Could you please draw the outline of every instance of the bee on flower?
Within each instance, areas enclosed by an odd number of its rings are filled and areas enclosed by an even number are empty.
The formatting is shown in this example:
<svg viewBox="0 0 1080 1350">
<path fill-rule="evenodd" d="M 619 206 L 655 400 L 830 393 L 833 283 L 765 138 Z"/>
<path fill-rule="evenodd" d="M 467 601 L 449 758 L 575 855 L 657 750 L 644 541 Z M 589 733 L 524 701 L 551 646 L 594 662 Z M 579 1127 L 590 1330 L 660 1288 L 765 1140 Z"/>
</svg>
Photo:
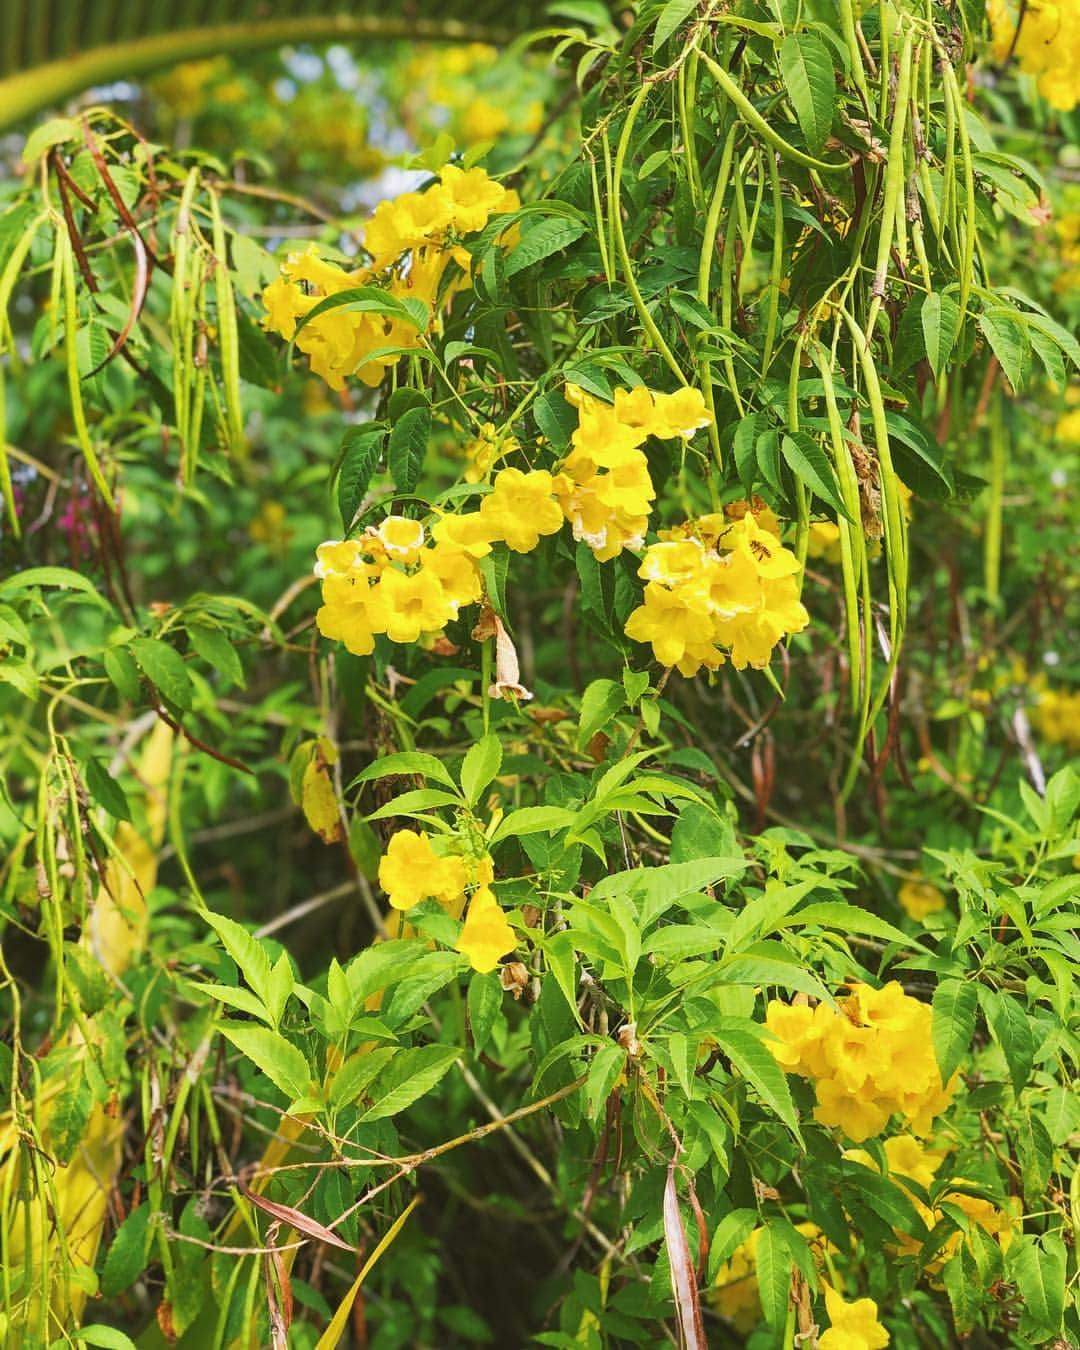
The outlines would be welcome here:
<svg viewBox="0 0 1080 1350">
<path fill-rule="evenodd" d="M 776 644 L 786 635 L 803 630 L 810 618 L 799 600 L 796 579 L 799 568 L 796 556 L 782 545 L 773 529 L 763 527 L 754 511 L 745 508 L 734 521 L 714 515 L 687 523 L 647 549 L 638 573 L 646 582 L 643 603 L 629 616 L 624 630 L 633 640 L 651 643 L 656 659 L 690 677 L 703 668 L 715 670 L 728 658 L 737 669 L 766 667 Z"/>
</svg>

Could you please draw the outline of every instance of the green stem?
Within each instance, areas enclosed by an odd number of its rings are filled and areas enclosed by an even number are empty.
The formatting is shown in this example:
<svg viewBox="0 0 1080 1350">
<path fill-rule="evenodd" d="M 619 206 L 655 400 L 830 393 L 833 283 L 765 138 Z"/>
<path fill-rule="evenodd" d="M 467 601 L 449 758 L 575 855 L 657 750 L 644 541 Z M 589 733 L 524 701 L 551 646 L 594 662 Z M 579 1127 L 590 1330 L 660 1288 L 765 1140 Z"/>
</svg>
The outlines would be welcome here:
<svg viewBox="0 0 1080 1350">
<path fill-rule="evenodd" d="M 650 90 L 649 84 L 643 84 L 627 112 L 617 146 L 613 171 L 610 216 L 617 251 L 624 273 L 627 286 L 642 325 L 654 346 L 681 384 L 685 386 L 689 384 L 677 360 L 660 332 L 645 303 L 637 284 L 621 218 L 621 190 L 623 170 L 635 121 Z"/>
</svg>

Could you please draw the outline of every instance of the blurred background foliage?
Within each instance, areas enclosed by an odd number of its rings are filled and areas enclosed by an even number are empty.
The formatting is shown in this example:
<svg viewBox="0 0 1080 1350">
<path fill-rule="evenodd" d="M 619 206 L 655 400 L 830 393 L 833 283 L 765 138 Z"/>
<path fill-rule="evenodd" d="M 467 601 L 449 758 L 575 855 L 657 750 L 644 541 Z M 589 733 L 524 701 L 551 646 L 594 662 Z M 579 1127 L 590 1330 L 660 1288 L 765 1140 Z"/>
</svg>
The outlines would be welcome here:
<svg viewBox="0 0 1080 1350">
<path fill-rule="evenodd" d="M 199 743 L 173 747 L 168 815 L 147 884 L 148 957 L 131 972 L 136 1086 L 124 1105 L 123 1202 L 110 1205 L 105 1252 L 122 1211 L 139 1212 L 163 1118 L 178 1122 L 176 1231 L 170 1289 L 191 1291 L 185 1346 L 230 1343 L 195 1262 L 220 1212 L 203 1212 L 202 1183 L 226 1159 L 253 1161 L 280 1114 L 246 1095 L 262 1085 L 218 1059 L 184 1111 L 175 1083 L 201 1050 L 209 1009 L 193 997 L 191 976 L 221 969 L 224 958 L 189 900 L 190 868 L 208 908 L 281 937 L 302 979 L 318 980 L 332 955 L 344 963 L 376 934 L 342 849 L 323 844 L 289 790 L 296 746 L 329 732 L 351 771 L 404 744 L 459 741 L 479 728 L 471 656 L 398 648 L 374 676 L 344 651 L 327 662 L 313 643 L 313 549 L 338 528 L 329 481 L 344 429 L 372 416 L 380 396 L 356 384 L 334 393 L 264 336 L 258 297 L 286 254 L 313 242 L 324 257 L 354 258 L 358 231 L 376 203 L 420 182 L 454 152 L 540 192 L 565 170 L 591 120 L 605 111 L 587 75 L 576 88 L 572 58 L 617 44 L 607 12 L 592 4 L 553 6 L 552 24 L 582 23 L 592 36 L 555 65 L 546 47 L 365 41 L 205 57 L 91 91 L 76 106 L 110 109 L 95 125 L 125 210 L 144 209 L 151 163 L 174 199 L 192 166 L 216 187 L 231 237 L 245 448 L 238 457 L 219 416 L 208 420 L 195 475 L 184 480 L 164 351 L 170 300 L 164 271 L 151 266 L 146 299 L 121 358 L 102 363 L 132 310 L 133 251 L 122 209 L 96 184 L 91 147 L 70 156 L 70 195 L 93 194 L 90 262 L 100 284 L 97 315 L 79 330 L 76 362 L 96 427 L 121 470 L 122 543 L 95 493 L 78 440 L 57 316 L 63 293 L 46 233 L 33 240 L 8 312 L 13 341 L 4 386 L 13 501 L 22 531 L 0 524 L 0 579 L 51 565 L 75 569 L 112 598 L 131 626 L 153 619 L 157 637 L 182 629 Z M 762 876 L 788 850 L 844 848 L 857 867 L 850 896 L 909 932 L 942 936 L 956 920 L 910 887 L 951 893 L 960 864 L 1017 849 L 1008 884 L 1020 886 L 1028 857 L 1014 827 L 1022 784 L 1039 791 L 1080 749 L 1080 623 L 1077 522 L 1080 385 L 1067 357 L 1050 344 L 1016 342 L 1007 381 L 979 338 L 978 385 L 938 385 L 927 398 L 937 440 L 950 448 L 947 475 L 910 476 L 911 619 L 886 731 L 871 739 L 858 790 L 845 800 L 839 789 L 852 744 L 835 512 L 814 512 L 804 597 L 813 619 L 783 657 L 783 698 L 752 672 L 673 682 L 662 691 L 668 746 L 738 839 L 754 836 Z M 599 1329 L 613 1268 L 600 1243 L 576 1260 L 589 1235 L 556 1197 L 588 1189 L 591 1159 L 557 1120 L 521 1131 L 551 1171 L 545 1184 L 503 1136 L 425 1171 L 428 1203 L 399 1237 L 352 1328 L 355 1342 L 375 1348 L 525 1343 L 544 1327 L 551 1345 L 671 1344 L 675 1333 L 631 1282 Z M 45 891 L 26 836 L 52 728 L 28 699 L 38 682 L 79 763 L 115 764 L 134 743 L 135 723 L 65 677 L 116 636 L 102 610 L 69 595 L 24 620 L 0 581 L 0 652 L 35 654 L 0 666 L 5 1013 L 47 1070 L 58 1001 L 52 944 L 78 942 L 71 912 L 38 923 Z M 969 71 L 983 268 L 997 286 L 1047 308 L 1070 334 L 1080 322 L 1080 113 L 1051 108 L 1017 67 L 985 55 Z M 508 783 L 528 782 L 558 766 L 585 772 L 573 742 L 582 693 L 594 678 L 620 673 L 626 651 L 584 603 L 580 581 L 545 554 L 515 561 L 515 632 L 536 715 L 505 726 Z M 28 194 L 51 146 L 27 123 L 0 139 L 0 268 L 38 208 Z M 291 1282 L 299 1306 L 289 1345 L 313 1345 L 355 1272 L 328 1249 Z M 409 1115 L 409 1143 L 421 1148 L 476 1124 L 476 1092 L 455 1075 Z M 156 1305 L 161 1268 L 128 1283 L 100 1256 L 96 1265 L 114 1320 L 136 1335 Z M 478 1073 L 489 1092 L 501 1066 L 527 1057 L 527 1011 L 514 1005 Z M 461 429 L 437 419 L 424 478 L 450 480 L 464 467 Z M 953 1333 L 928 1301 L 897 1345 L 953 1345 Z M 93 963 L 74 956 L 69 971 L 84 1008 L 104 1004 Z M 340 1213 L 353 1200 L 336 1171 L 316 1188 L 319 1212 Z M 511 329 L 526 381 L 540 369 L 530 330 Z M 709 1344 L 775 1344 L 766 1330 L 749 1342 L 715 1318 Z M 153 768 L 117 771 L 135 802 Z M 349 840 L 361 877 L 371 873 L 371 840 Z M 1061 1140 L 1076 1139 L 1076 1102 L 1062 1105 Z M 137 1344 L 166 1344 L 176 1329 L 153 1323 Z M 203 336 L 213 350 L 221 315 L 211 299 Z M 570 279 L 580 290 L 598 281 L 595 258 Z M 212 1091 L 225 1139 L 207 1134 Z M 974 1344 L 1005 1344 L 1002 1330 L 976 1331 Z M 342 1235 L 370 1248 L 376 1239 L 357 1224 Z M 890 409 L 907 405 L 908 393 L 887 385 Z M 633 1205 L 659 1199 L 655 1175 Z M 456 989 L 446 1016 L 465 1018 Z M 237 1319 L 256 1317 L 252 1292 Z M 617 732 L 592 747 L 600 761 Z"/>
</svg>

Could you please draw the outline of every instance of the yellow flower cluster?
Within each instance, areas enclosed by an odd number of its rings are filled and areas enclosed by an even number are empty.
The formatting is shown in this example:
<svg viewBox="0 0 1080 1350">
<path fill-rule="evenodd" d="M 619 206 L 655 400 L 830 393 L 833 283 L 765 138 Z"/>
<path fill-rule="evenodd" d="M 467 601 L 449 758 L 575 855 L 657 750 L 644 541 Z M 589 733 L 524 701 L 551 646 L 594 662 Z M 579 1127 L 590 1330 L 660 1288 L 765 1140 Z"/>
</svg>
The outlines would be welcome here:
<svg viewBox="0 0 1080 1350">
<path fill-rule="evenodd" d="M 893 1113 L 903 1116 L 916 1134 L 928 1134 L 934 1118 L 949 1106 L 957 1075 L 943 1086 L 933 1049 L 930 1006 L 905 994 L 898 982 L 890 982 L 879 990 L 865 984 L 853 984 L 850 995 L 839 1000 L 837 1010 L 822 1002 L 815 1007 L 769 1002 L 765 1024 L 775 1038 L 768 1046 L 783 1069 L 814 1080 L 816 1093 L 815 1118 L 824 1125 L 841 1128 L 856 1144 L 882 1132 Z"/>
<path fill-rule="evenodd" d="M 421 522 L 392 514 L 356 538 L 323 543 L 317 550 L 316 575 L 321 579 L 323 603 L 315 617 L 322 636 L 342 642 L 355 655 L 371 654 L 376 634 L 385 634 L 394 642 L 407 644 L 436 637 L 464 606 L 480 600 L 483 591 L 477 561 L 490 553 L 493 542 L 502 541 L 513 551 L 528 552 L 537 546 L 540 536 L 559 531 L 563 518 L 552 496 L 552 476 L 544 470 L 525 472 L 511 468 L 500 472 L 478 511 L 442 515 L 427 532 Z"/>
<path fill-rule="evenodd" d="M 1003 62 L 1012 52 L 1025 74 L 1036 76 L 1039 93 L 1057 110 L 1069 112 L 1080 102 L 1080 0 L 1043 0 L 1019 6 L 1016 20 L 1007 0 L 989 0 L 988 9 L 993 34 L 995 59 Z"/>
<path fill-rule="evenodd" d="M 898 901 L 909 917 L 916 921 L 920 922 L 930 914 L 942 911 L 946 908 L 945 898 L 939 889 L 919 875 L 904 880 L 898 891 Z"/>
<path fill-rule="evenodd" d="M 1080 691 L 1074 692 L 1046 687 L 1039 692 L 1036 704 L 1032 710 L 1032 721 L 1039 735 L 1050 744 L 1063 744 L 1069 751 L 1080 752 Z"/>
<path fill-rule="evenodd" d="M 564 396 L 578 411 L 578 424 L 572 435 L 572 449 L 563 462 L 555 483 L 556 496 L 576 540 L 585 542 L 600 561 L 611 559 L 624 550 L 642 547 L 655 494 L 642 444 L 650 437 L 688 440 L 696 430 L 711 422 L 700 391 L 688 388 L 670 394 L 654 393 L 643 387 L 616 390 L 613 406 L 573 385 L 567 385 Z"/>
<path fill-rule="evenodd" d="M 393 907 L 401 911 L 408 911 L 425 899 L 434 899 L 445 908 L 452 918 L 459 918 L 468 903 L 468 910 L 455 949 L 467 956 L 473 968 L 483 974 L 495 969 L 500 959 L 516 946 L 516 938 L 491 888 L 494 877 L 493 861 L 485 854 L 478 858 L 448 851 L 437 851 L 426 833 L 403 828 L 393 835 L 379 865 L 379 881 Z"/>
<path fill-rule="evenodd" d="M 1016 1218 L 986 1200 L 957 1191 L 950 1191 L 942 1195 L 932 1210 L 902 1182 L 911 1180 L 924 1189 L 929 1189 L 946 1156 L 944 1152 L 932 1151 L 911 1135 L 896 1135 L 884 1141 L 883 1146 L 888 1172 L 907 1193 L 928 1230 L 932 1230 L 945 1213 L 941 1205 L 953 1205 L 997 1241 L 1003 1252 L 1007 1251 L 1016 1231 Z M 926 1268 L 931 1273 L 937 1273 L 956 1252 L 965 1240 L 964 1233 L 957 1231 L 952 1233 Z M 898 1249 L 902 1254 L 919 1255 L 923 1242 L 912 1235 L 897 1231 Z M 850 1149 L 843 1156 L 876 1172 L 880 1169 L 870 1154 L 860 1149 Z M 954 1185 L 974 1185 L 963 1178 L 952 1178 Z"/>
<path fill-rule="evenodd" d="M 795 555 L 781 545 L 776 534 L 762 527 L 754 511 L 748 510 L 733 523 L 720 514 L 705 516 L 661 535 L 661 542 L 648 547 L 638 573 L 646 582 L 644 601 L 628 618 L 625 631 L 635 641 L 651 642 L 656 659 L 666 666 L 676 666 L 684 676 L 693 676 L 703 667 L 713 670 L 723 663 L 725 647 L 736 669 L 767 667 L 773 649 L 784 635 L 801 631 L 810 619 L 799 599 L 796 578 L 799 568 Z"/>
<path fill-rule="evenodd" d="M 439 172 L 439 181 L 423 192 L 408 192 L 379 205 L 364 232 L 364 246 L 372 261 L 351 271 L 320 258 L 313 244 L 305 252 L 291 254 L 275 280 L 263 291 L 264 327 L 291 341 L 300 320 L 324 298 L 363 285 L 382 287 L 395 299 L 420 298 L 434 311 L 437 300 L 469 284 L 471 258 L 458 240 L 484 228 L 491 216 L 514 211 L 520 203 L 517 194 L 492 180 L 483 169 L 447 165 Z M 378 385 L 386 371 L 398 358 L 395 350 L 417 345 L 421 335 L 410 321 L 383 313 L 355 310 L 343 305 L 319 315 L 300 330 L 295 343 L 309 357 L 312 371 L 338 390 L 352 374 L 371 387 Z M 457 277 L 442 285 L 450 264 L 457 264 Z M 509 230 L 502 243 L 512 242 Z"/>
</svg>

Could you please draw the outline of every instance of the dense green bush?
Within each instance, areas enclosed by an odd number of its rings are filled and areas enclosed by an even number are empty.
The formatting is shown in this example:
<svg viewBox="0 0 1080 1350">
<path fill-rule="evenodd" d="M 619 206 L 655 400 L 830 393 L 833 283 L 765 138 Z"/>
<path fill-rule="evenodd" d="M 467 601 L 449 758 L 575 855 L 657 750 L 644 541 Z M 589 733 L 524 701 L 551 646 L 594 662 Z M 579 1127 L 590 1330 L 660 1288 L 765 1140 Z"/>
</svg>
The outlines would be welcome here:
<svg viewBox="0 0 1080 1350">
<path fill-rule="evenodd" d="M 574 2 L 502 53 L 478 45 L 205 59 L 36 123 L 13 151 L 0 227 L 4 527 L 0 542 L 2 1156 L 0 1314 L 10 1344 L 131 1346 L 821 1346 L 821 1350 L 1075 1343 L 1077 863 L 1080 859 L 1075 467 L 1079 216 L 1069 183 L 1080 133 L 1063 64 L 1075 21 L 1061 4 L 1055 66 L 1020 13 L 971 5 L 667 2 L 616 11 Z"/>
</svg>

